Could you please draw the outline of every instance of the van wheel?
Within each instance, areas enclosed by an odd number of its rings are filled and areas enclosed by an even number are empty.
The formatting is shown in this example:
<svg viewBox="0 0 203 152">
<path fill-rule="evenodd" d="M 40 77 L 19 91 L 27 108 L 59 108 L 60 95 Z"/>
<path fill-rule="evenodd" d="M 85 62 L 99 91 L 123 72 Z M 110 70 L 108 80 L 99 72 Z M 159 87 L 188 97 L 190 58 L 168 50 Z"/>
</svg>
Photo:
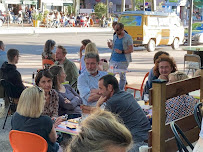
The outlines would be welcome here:
<svg viewBox="0 0 203 152">
<path fill-rule="evenodd" d="M 155 47 L 156 45 L 154 40 L 152 39 L 151 38 L 147 45 L 147 50 L 148 52 L 152 52 L 155 51 Z"/>
<path fill-rule="evenodd" d="M 179 42 L 178 38 L 175 38 L 172 44 L 172 49 L 176 50 L 177 49 L 179 48 Z"/>
</svg>

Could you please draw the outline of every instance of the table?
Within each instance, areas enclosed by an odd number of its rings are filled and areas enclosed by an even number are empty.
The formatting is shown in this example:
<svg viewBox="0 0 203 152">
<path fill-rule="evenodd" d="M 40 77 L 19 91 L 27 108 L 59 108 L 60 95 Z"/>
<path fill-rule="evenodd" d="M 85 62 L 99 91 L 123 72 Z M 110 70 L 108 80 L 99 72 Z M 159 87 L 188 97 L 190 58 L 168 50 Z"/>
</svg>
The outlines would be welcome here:
<svg viewBox="0 0 203 152">
<path fill-rule="evenodd" d="M 74 123 L 68 121 L 68 120 L 63 122 L 55 128 L 56 131 L 68 134 L 73 135 L 77 135 L 79 133 L 80 129 L 79 124 L 78 123 Z M 66 127 L 68 125 L 75 125 L 76 127 L 76 129 L 70 129 Z M 81 118 L 75 118 L 75 120 L 79 120 Z"/>
<path fill-rule="evenodd" d="M 201 66 L 203 66 L 203 47 L 191 46 L 193 47 L 186 47 L 182 49 L 185 51 L 193 52 L 195 54 L 200 56 L 201 60 Z"/>
</svg>

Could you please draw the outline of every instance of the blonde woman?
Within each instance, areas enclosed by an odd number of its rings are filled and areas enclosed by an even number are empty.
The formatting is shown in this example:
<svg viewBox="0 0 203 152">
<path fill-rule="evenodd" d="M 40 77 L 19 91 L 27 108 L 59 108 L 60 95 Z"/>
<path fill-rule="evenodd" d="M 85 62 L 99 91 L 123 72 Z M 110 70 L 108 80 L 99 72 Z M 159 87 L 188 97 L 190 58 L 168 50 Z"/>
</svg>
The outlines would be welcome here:
<svg viewBox="0 0 203 152">
<path fill-rule="evenodd" d="M 94 113 L 90 115 L 82 122 L 81 127 L 81 131 L 78 135 L 73 137 L 73 138 L 67 149 L 67 152 L 113 152 L 117 151 L 122 152 L 127 152 L 131 146 L 132 140 L 132 136 L 128 129 L 121 123 L 118 120 L 111 112 L 104 111 L 99 109 L 94 112 Z"/>
<path fill-rule="evenodd" d="M 178 96 L 167 100 L 166 103 L 166 123 L 169 122 L 170 122 L 179 118 L 181 118 L 185 116 L 193 114 L 194 110 L 194 106 L 199 102 L 199 100 L 192 97 L 192 96 L 184 94 L 185 95 Z M 188 77 L 185 73 L 178 71 L 177 71 L 173 73 L 170 73 L 168 77 L 169 79 L 169 84 L 178 81 L 183 80 L 188 78 Z"/>
<path fill-rule="evenodd" d="M 43 111 L 45 103 L 44 96 L 44 91 L 40 88 L 36 87 L 32 87 L 24 90 L 21 95 L 18 104 L 17 109 L 12 118 L 11 123 L 12 129 L 15 130 L 30 132 L 35 133 L 41 136 L 47 141 L 48 145 L 48 152 L 56 152 L 59 150 L 59 146 L 56 142 L 57 137 L 56 132 L 51 119 L 49 116 L 43 116 L 41 115 Z"/>
</svg>

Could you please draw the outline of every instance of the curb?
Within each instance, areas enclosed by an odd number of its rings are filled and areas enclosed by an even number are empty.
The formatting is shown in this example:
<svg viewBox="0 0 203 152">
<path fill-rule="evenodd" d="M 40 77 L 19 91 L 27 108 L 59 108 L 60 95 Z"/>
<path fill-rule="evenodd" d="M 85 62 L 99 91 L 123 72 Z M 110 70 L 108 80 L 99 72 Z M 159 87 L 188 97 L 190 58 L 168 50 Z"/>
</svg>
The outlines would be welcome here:
<svg viewBox="0 0 203 152">
<path fill-rule="evenodd" d="M 1 27 L 0 30 L 0 35 L 7 34 L 32 34 L 49 33 L 79 33 L 100 32 L 111 32 L 114 30 L 111 28 L 105 28 L 91 27 L 85 28 L 87 27 L 81 28 L 83 27 L 74 27 L 58 28 L 48 28 L 38 27 L 40 28 L 32 27 Z"/>
</svg>

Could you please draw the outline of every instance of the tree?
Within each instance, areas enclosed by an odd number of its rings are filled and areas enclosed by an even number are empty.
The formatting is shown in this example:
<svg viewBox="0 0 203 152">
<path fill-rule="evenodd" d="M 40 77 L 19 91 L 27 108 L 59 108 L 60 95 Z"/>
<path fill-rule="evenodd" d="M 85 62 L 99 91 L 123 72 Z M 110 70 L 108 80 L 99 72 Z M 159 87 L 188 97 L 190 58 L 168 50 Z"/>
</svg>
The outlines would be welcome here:
<svg viewBox="0 0 203 152">
<path fill-rule="evenodd" d="M 105 4 L 101 2 L 100 2 L 96 4 L 94 8 L 95 12 L 96 15 L 100 18 L 102 18 L 102 16 L 106 15 L 107 9 L 107 8 L 106 4 Z"/>
<path fill-rule="evenodd" d="M 203 5 L 203 0 L 194 0 L 193 2 L 195 6 L 201 8 Z"/>
</svg>

